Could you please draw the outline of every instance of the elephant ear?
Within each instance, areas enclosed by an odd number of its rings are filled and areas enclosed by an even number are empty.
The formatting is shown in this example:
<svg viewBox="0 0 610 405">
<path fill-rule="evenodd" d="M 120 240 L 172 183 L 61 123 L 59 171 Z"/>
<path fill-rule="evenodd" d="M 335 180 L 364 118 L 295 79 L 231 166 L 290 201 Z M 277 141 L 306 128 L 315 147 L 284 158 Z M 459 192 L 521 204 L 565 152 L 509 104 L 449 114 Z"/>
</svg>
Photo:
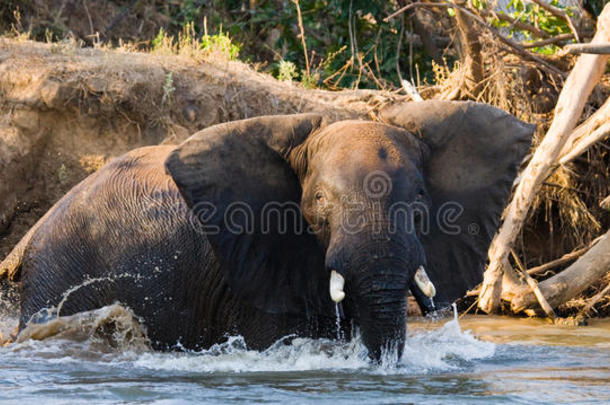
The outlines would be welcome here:
<svg viewBox="0 0 610 405">
<path fill-rule="evenodd" d="M 402 127 L 419 137 L 428 147 L 430 153 L 424 165 L 424 176 L 432 204 L 430 211 L 430 229 L 421 238 L 427 257 L 427 270 L 437 290 L 436 302 L 445 307 L 481 282 L 490 243 L 499 226 L 501 215 L 509 197 L 512 185 L 521 162 L 529 148 L 535 126 L 524 122 L 505 112 L 489 105 L 471 102 L 429 100 L 392 106 L 381 112 L 382 119 L 391 124 Z"/>
<path fill-rule="evenodd" d="M 314 114 L 267 116 L 217 125 L 194 134 L 172 152 L 164 164 L 191 210 L 192 224 L 209 240 L 220 263 L 224 278 L 232 291 L 262 310 L 273 313 L 300 313 L 320 307 L 327 298 L 328 280 L 324 271 L 324 257 L 315 237 L 310 233 L 299 208 L 302 190 L 294 168 L 289 164 L 291 152 L 305 141 L 309 135 L 324 125 L 322 116 Z"/>
</svg>

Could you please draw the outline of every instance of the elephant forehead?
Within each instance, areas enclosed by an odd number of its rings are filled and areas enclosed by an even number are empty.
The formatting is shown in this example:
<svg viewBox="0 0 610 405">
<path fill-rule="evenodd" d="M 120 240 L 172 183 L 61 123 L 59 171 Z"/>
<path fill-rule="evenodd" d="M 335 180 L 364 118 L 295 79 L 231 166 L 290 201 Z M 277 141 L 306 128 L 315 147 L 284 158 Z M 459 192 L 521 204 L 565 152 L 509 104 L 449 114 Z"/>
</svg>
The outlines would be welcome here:
<svg viewBox="0 0 610 405">
<path fill-rule="evenodd" d="M 372 170 L 382 168 L 386 166 L 394 167 L 403 164 L 405 160 L 404 152 L 401 148 L 401 144 L 397 140 L 397 132 L 402 130 L 384 124 L 360 121 L 345 121 L 332 124 L 326 128 L 323 135 L 329 139 L 326 159 L 328 163 L 334 161 L 341 166 L 347 167 L 355 165 L 361 168 L 367 168 Z"/>
</svg>

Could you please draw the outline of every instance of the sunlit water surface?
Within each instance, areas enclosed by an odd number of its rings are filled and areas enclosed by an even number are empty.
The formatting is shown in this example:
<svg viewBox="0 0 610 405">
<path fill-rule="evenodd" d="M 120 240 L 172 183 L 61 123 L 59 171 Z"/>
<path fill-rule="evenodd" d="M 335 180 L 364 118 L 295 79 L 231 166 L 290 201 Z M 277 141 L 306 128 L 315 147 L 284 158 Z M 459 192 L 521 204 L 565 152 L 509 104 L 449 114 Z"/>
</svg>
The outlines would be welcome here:
<svg viewBox="0 0 610 405">
<path fill-rule="evenodd" d="M 411 403 L 420 402 L 458 404 L 487 403 L 610 403 L 610 320 L 594 321 L 590 326 L 577 328 L 551 326 L 541 321 L 472 316 L 457 321 L 450 318 L 437 320 L 409 320 L 408 338 L 403 358 L 398 365 L 372 365 L 367 361 L 363 346 L 358 342 L 340 343 L 323 340 L 294 339 L 290 345 L 280 342 L 264 352 L 249 351 L 239 337 L 232 337 L 224 344 L 196 353 L 157 353 L 144 350 L 137 345 L 115 349 L 99 342 L 99 338 L 28 340 L 0 349 L 0 402 L 5 403 L 132 403 L 253 403 Z M 0 333 L 15 325 L 14 315 L 0 313 Z"/>
</svg>

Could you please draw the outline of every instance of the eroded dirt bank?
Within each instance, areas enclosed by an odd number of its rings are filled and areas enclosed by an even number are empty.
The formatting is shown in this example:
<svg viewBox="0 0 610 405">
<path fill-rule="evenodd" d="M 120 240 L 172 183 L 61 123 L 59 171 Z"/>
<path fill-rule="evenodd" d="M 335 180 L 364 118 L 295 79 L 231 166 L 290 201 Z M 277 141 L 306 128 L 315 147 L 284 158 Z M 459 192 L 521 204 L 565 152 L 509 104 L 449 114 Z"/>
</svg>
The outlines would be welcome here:
<svg viewBox="0 0 610 405">
<path fill-rule="evenodd" d="M 0 229 L 0 257 L 5 257 L 22 236 L 48 208 L 73 186 L 111 158 L 142 145 L 179 142 L 198 130 L 217 123 L 261 115 L 317 111 L 323 112 L 333 118 L 370 117 L 378 107 L 395 98 L 392 94 L 366 90 L 335 92 L 304 89 L 291 83 L 281 82 L 254 71 L 244 63 L 219 60 L 197 61 L 187 57 L 128 52 L 119 50 L 82 49 L 66 44 L 47 44 L 2 38 L 0 42 Z"/>
</svg>

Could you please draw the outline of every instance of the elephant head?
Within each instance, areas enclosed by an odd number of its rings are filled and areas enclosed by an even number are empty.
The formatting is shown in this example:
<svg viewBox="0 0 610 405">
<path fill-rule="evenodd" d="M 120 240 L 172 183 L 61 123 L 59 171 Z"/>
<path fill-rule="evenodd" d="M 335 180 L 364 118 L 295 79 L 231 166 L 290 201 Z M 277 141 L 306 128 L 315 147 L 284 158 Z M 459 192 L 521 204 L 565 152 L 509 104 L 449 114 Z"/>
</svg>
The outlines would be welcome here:
<svg viewBox="0 0 610 405">
<path fill-rule="evenodd" d="M 529 145 L 533 127 L 494 107 L 470 102 L 427 101 L 394 106 L 381 112 L 383 122 L 345 121 L 328 124 L 322 116 L 313 114 L 262 117 L 212 126 L 190 137 L 171 154 L 165 165 L 193 213 L 194 222 L 209 239 L 221 263 L 224 278 L 235 293 L 262 310 L 275 313 L 295 313 L 311 315 L 324 311 L 334 314 L 332 301 L 342 301 L 346 313 L 361 330 L 362 338 L 371 356 L 378 359 L 385 347 L 396 346 L 400 355 L 406 332 L 406 298 L 409 287 L 423 305 L 431 287 L 413 280 L 419 268 L 425 268 L 437 290 L 436 305 L 446 306 L 481 281 L 487 251 L 519 165 Z"/>
</svg>

